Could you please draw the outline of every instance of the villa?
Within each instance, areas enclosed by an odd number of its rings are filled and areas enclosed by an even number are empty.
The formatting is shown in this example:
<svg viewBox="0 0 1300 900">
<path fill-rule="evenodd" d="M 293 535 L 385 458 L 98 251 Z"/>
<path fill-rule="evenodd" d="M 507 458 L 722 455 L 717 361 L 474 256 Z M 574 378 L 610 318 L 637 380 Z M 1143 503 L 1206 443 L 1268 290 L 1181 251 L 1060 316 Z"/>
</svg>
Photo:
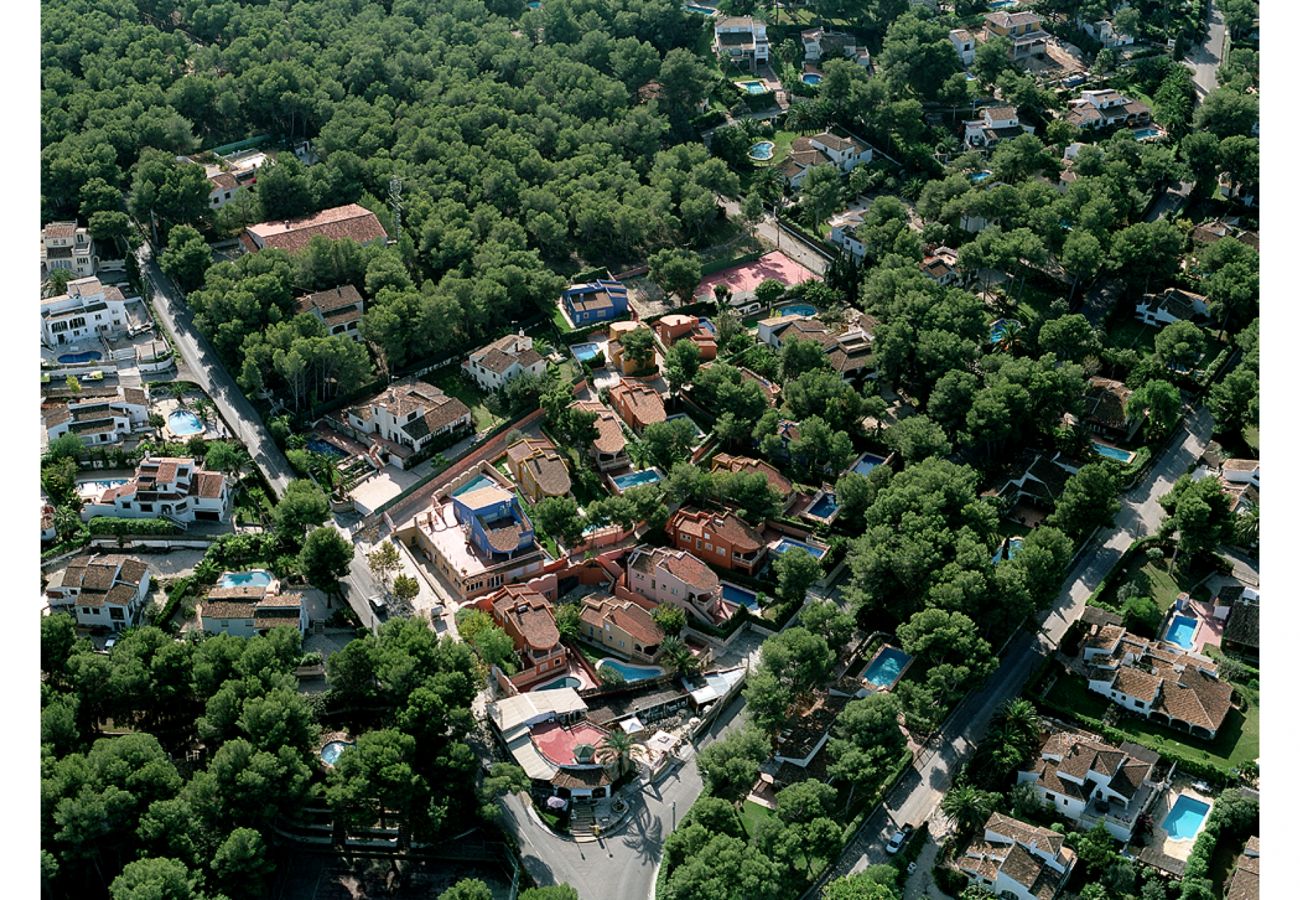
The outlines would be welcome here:
<svg viewBox="0 0 1300 900">
<path fill-rule="evenodd" d="M 836 720 L 851 698 L 839 692 L 819 692 L 811 704 L 788 718 L 786 723 L 776 737 L 772 761 L 779 766 L 784 765 L 806 770 L 827 743 Z"/>
<path fill-rule="evenodd" d="M 1223 895 L 1224 900 L 1260 900 L 1260 849 L 1258 836 L 1252 836 L 1248 841 L 1242 854 L 1238 856 Z"/>
<path fill-rule="evenodd" d="M 866 47 L 858 45 L 856 39 L 850 34 L 819 27 L 802 31 L 801 36 L 805 63 L 816 63 L 827 57 L 841 57 L 854 60 L 865 67 L 870 65 L 870 53 Z"/>
<path fill-rule="evenodd" d="M 1132 45 L 1134 41 L 1133 35 L 1121 34 L 1116 30 L 1112 21 L 1105 19 L 1095 22 L 1085 21 L 1081 15 L 1076 20 L 1076 24 L 1087 34 L 1102 44 L 1103 48 L 1112 49 Z"/>
<path fill-rule="evenodd" d="M 994 12 L 984 16 L 984 26 L 986 41 L 996 37 L 1005 37 L 1011 42 L 1010 59 L 1021 60 L 1031 56 L 1044 56 L 1050 35 L 1041 27 L 1041 19 L 1037 14 L 1029 12 Z"/>
<path fill-rule="evenodd" d="M 792 143 L 789 155 L 781 170 L 791 188 L 798 189 L 811 168 L 821 165 L 834 165 L 842 172 L 847 173 L 858 166 L 870 163 L 873 157 L 872 149 L 856 138 L 838 135 L 827 131 L 815 135 L 796 137 Z"/>
<path fill-rule="evenodd" d="M 97 554 L 80 556 L 70 561 L 57 584 L 52 583 L 45 589 L 51 612 L 66 611 L 74 615 L 79 625 L 92 628 L 107 628 L 116 633 L 139 623 L 139 617 L 149 593 L 150 577 L 146 564 L 138 559 L 118 554 Z"/>
<path fill-rule="evenodd" d="M 1129 126 L 1143 125 L 1150 122 L 1151 110 L 1145 103 L 1128 98 L 1114 89 L 1081 90 L 1079 99 L 1071 100 L 1064 120 L 1081 129 L 1091 129 L 1106 128 L 1118 125 Z"/>
<path fill-rule="evenodd" d="M 1043 509 L 1053 509 L 1071 475 L 1073 467 L 1064 464 L 1055 456 L 1051 458 L 1029 450 L 1019 462 L 1014 472 L 997 492 L 997 497 L 1010 498 L 1013 504 L 1024 502 Z"/>
<path fill-rule="evenodd" d="M 350 239 L 359 244 L 384 243 L 389 237 L 375 214 L 355 203 L 319 211 L 310 215 L 288 220 L 269 221 L 247 226 L 239 239 L 246 252 L 253 253 L 269 247 L 295 253 L 305 249 L 313 238 L 319 236 L 333 240 Z"/>
<path fill-rule="evenodd" d="M 584 801 L 608 795 L 614 777 L 596 752 L 609 733 L 607 729 L 586 718 L 588 706 L 571 686 L 512 695 L 487 704 L 487 715 L 499 744 L 533 782 L 534 793 L 540 800 L 551 797 Z"/>
<path fill-rule="evenodd" d="M 645 546 L 633 549 L 627 558 L 626 569 L 620 581 L 627 589 L 657 604 L 666 603 L 679 607 L 706 622 L 716 623 L 723 618 L 721 599 L 721 583 L 716 574 L 699 558 L 687 551 Z"/>
<path fill-rule="evenodd" d="M 759 66 L 769 62 L 769 46 L 765 22 L 751 16 L 731 16 L 719 18 L 714 27 L 713 50 L 723 61 L 747 68 L 751 72 L 756 72 Z"/>
<path fill-rule="evenodd" d="M 639 661 L 652 662 L 657 658 L 664 635 L 654 620 L 650 609 L 627 597 L 617 598 L 604 591 L 585 595 L 581 600 L 581 614 L 579 632 L 590 642 Z"/>
<path fill-rule="evenodd" d="M 1021 125 L 1017 108 L 1010 106 L 988 106 L 978 110 L 979 118 L 964 122 L 965 133 L 964 138 L 965 145 L 968 149 L 991 148 L 1001 141 L 1012 139 L 1026 133 L 1034 134 L 1033 127 Z"/>
<path fill-rule="evenodd" d="M 74 221 L 50 222 L 41 229 L 41 274 L 43 279 L 56 270 L 67 270 L 78 280 L 95 275 L 100 266 L 94 239 L 87 228 L 80 226 Z"/>
<path fill-rule="evenodd" d="M 369 438 L 392 463 L 403 469 L 420 461 L 420 454 L 440 437 L 471 433 L 473 426 L 471 412 L 463 402 L 446 394 L 440 389 L 414 378 L 408 378 L 394 384 L 367 402 L 348 410 L 346 414 L 347 424 L 362 441 Z"/>
<path fill-rule="evenodd" d="M 968 875 L 973 883 L 985 888 L 998 897 L 1010 896 L 1019 900 L 1054 900 L 1069 879 L 1077 858 L 1074 851 L 1064 846 L 1064 837 L 1050 829 L 1032 825 L 999 813 L 993 813 L 985 824 L 983 838 L 974 840 L 956 863 L 958 870 Z"/>
<path fill-rule="evenodd" d="M 1260 489 L 1260 463 L 1258 459 L 1244 459 L 1232 458 L 1223 461 L 1220 467 L 1221 477 L 1226 485 L 1248 485 Z"/>
<path fill-rule="evenodd" d="M 205 161 L 191 157 L 178 157 L 178 161 L 190 162 L 202 166 L 210 187 L 209 204 L 212 209 L 219 209 L 255 183 L 257 170 L 268 162 L 269 157 L 258 149 L 234 154 L 228 157 L 215 154 L 215 161 Z"/>
<path fill-rule="evenodd" d="M 1161 327 L 1179 321 L 1189 321 L 1196 318 L 1206 318 L 1209 314 L 1207 298 L 1203 295 L 1171 287 L 1160 293 L 1148 293 L 1136 304 L 1135 317 L 1146 325 Z"/>
<path fill-rule="evenodd" d="M 872 338 L 861 323 L 833 329 L 814 316 L 792 316 L 786 315 L 762 320 L 757 324 L 758 339 L 779 352 L 785 341 L 794 339 L 814 341 L 822 346 L 829 358 L 830 368 L 847 381 L 864 375 L 870 367 Z"/>
<path fill-rule="evenodd" d="M 666 522 L 665 531 L 678 548 L 690 551 L 709 563 L 725 570 L 736 570 L 752 575 L 757 569 L 766 551 L 766 543 L 755 529 L 730 510 L 721 512 L 681 508 Z"/>
<path fill-rule="evenodd" d="M 615 410 L 633 432 L 640 434 L 648 425 L 666 421 L 666 411 L 660 393 L 644 383 L 624 380 L 609 389 L 610 401 Z"/>
<path fill-rule="evenodd" d="M 659 319 L 654 325 L 654 330 L 665 348 L 669 348 L 680 340 L 689 338 L 700 351 L 700 361 L 705 362 L 715 359 L 717 354 L 717 342 L 714 333 L 703 325 L 698 316 L 671 313 Z"/>
<path fill-rule="evenodd" d="M 855 260 L 861 261 L 865 256 L 866 249 L 865 244 L 858 238 L 857 229 L 864 223 L 864 214 L 859 211 L 847 211 L 833 216 L 829 221 L 830 230 L 829 237 L 830 243 L 840 247 L 853 256 Z"/>
<path fill-rule="evenodd" d="M 1092 625 L 1081 647 L 1080 660 L 1085 667 L 1088 689 L 1107 697 L 1123 708 L 1163 725 L 1180 728 L 1194 736 L 1212 741 L 1232 708 L 1233 686 L 1218 679 L 1218 665 L 1206 656 L 1190 652 L 1167 642 L 1156 642 L 1129 634 L 1120 624 Z"/>
<path fill-rule="evenodd" d="M 785 498 L 787 503 L 793 500 L 793 483 L 775 467 L 766 461 L 753 458 L 720 452 L 712 458 L 711 472 L 727 472 L 741 474 L 760 474 L 764 476 L 772 490 Z"/>
<path fill-rule="evenodd" d="M 597 416 L 595 423 L 597 435 L 592 444 L 591 453 L 599 470 L 606 472 L 629 466 L 629 459 L 626 453 L 626 439 L 617 417 L 602 402 L 585 400 L 572 402 L 571 408 L 593 413 Z"/>
<path fill-rule="evenodd" d="M 1114 838 L 1122 842 L 1131 840 L 1139 815 L 1146 810 L 1164 785 L 1155 774 L 1161 758 L 1155 752 L 1127 741 L 1117 747 L 1105 743 L 1095 735 L 1052 730 L 1041 745 L 1037 760 L 1017 775 L 1017 783 L 1030 783 L 1036 788 L 1040 801 L 1052 805 L 1059 814 L 1077 823 L 1081 830 L 1087 830 L 1100 821 Z"/>
<path fill-rule="evenodd" d="M 233 496 L 225 475 L 200 469 L 193 458 L 149 457 L 141 461 L 133 478 L 122 484 L 107 488 L 99 497 L 88 502 L 80 515 L 87 521 L 96 516 L 135 518 L 163 518 L 185 525 L 195 522 L 225 522 L 229 520 Z"/>
<path fill-rule="evenodd" d="M 1090 430 L 1103 436 L 1122 441 L 1130 441 L 1142 423 L 1139 417 L 1130 417 L 1127 412 L 1128 401 L 1133 392 L 1122 382 L 1093 375 L 1089 380 L 1085 392 L 1081 419 Z"/>
<path fill-rule="evenodd" d="M 608 365 L 625 375 L 635 375 L 655 371 L 657 363 L 652 342 L 648 347 L 649 357 L 635 357 L 625 354 L 623 347 L 623 339 L 631 333 L 650 329 L 638 321 L 622 321 L 613 323 L 609 327 L 606 349 Z"/>
<path fill-rule="evenodd" d="M 501 388 L 511 380 L 524 374 L 539 377 L 545 374 L 547 366 L 546 360 L 534 349 L 532 338 L 521 333 L 507 335 L 470 353 L 461 365 L 464 372 L 485 391 L 493 391 Z"/>
<path fill-rule="evenodd" d="M 44 405 L 41 410 L 48 439 L 52 441 L 66 434 L 75 434 L 87 447 L 119 443 L 131 434 L 148 426 L 149 402 L 146 388 L 119 387 L 115 397 L 102 398 L 96 397 Z"/>
<path fill-rule="evenodd" d="M 926 256 L 920 264 L 920 268 L 925 276 L 942 286 L 946 286 L 957 283 L 960 278 L 957 262 L 958 258 L 957 251 L 945 246 L 940 246 L 931 254 Z"/>
<path fill-rule="evenodd" d="M 535 504 L 548 497 L 563 497 L 570 493 L 572 485 L 568 468 L 563 458 L 548 440 L 525 437 L 510 445 L 506 451 L 507 465 L 521 492 L 529 501 Z"/>
<path fill-rule="evenodd" d="M 489 477 L 479 472 L 461 478 L 449 495 L 438 498 L 428 512 L 417 517 L 412 524 L 399 533 L 408 545 L 421 551 L 437 573 L 445 577 L 458 600 L 467 600 L 509 584 L 527 580 L 541 570 L 548 559 L 535 540 L 533 527 L 515 495 L 501 487 Z"/>
<path fill-rule="evenodd" d="M 345 336 L 360 341 L 359 325 L 365 310 L 364 300 L 355 286 L 348 284 L 308 294 L 298 298 L 296 304 L 297 312 L 309 314 L 325 325 L 328 334 Z"/>
<path fill-rule="evenodd" d="M 963 66 L 968 67 L 974 62 L 976 46 L 975 38 L 967 29 L 954 29 L 949 31 L 948 38 Z"/>
<path fill-rule="evenodd" d="M 568 666 L 568 651 L 562 644 L 551 604 L 543 595 L 529 587 L 521 585 L 511 585 L 503 587 L 478 601 L 475 606 L 488 614 L 512 639 L 521 664 L 521 670 L 510 677 L 511 684 L 522 690 L 548 677 L 559 677 Z"/>
<path fill-rule="evenodd" d="M 129 331 L 131 322 L 126 308 L 128 301 L 117 287 L 103 285 L 96 277 L 85 277 L 68 282 L 65 294 L 41 300 L 42 340 L 48 347 L 118 336 Z"/>
<path fill-rule="evenodd" d="M 566 315 L 574 327 L 580 328 L 617 319 L 627 314 L 629 309 L 628 289 L 620 282 L 613 279 L 600 279 L 593 282 L 569 286 L 561 295 L 560 301 Z"/>
<path fill-rule="evenodd" d="M 265 634 L 272 628 L 281 627 L 296 628 L 300 634 L 305 634 L 309 624 L 308 614 L 302 594 L 298 592 L 281 592 L 278 580 L 269 578 L 265 584 L 220 585 L 208 591 L 206 598 L 195 607 L 200 629 L 209 635 L 228 634 L 244 637 Z"/>
</svg>

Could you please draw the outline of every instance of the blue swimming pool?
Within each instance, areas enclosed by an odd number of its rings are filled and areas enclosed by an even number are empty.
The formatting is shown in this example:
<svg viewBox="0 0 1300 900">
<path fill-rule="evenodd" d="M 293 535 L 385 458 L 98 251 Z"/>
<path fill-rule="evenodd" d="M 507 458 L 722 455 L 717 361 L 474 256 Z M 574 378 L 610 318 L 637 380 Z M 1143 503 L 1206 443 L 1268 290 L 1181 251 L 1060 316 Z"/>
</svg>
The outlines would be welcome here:
<svg viewBox="0 0 1300 900">
<path fill-rule="evenodd" d="M 1200 830 L 1210 810 L 1210 805 L 1186 795 L 1179 795 L 1161 826 L 1172 840 L 1192 840 Z"/>
<path fill-rule="evenodd" d="M 355 745 L 352 741 L 329 741 L 320 751 L 320 756 L 323 762 L 330 766 L 334 766 L 344 750 Z"/>
<path fill-rule="evenodd" d="M 541 0 L 528 0 L 527 4 L 526 4 L 529 9 L 536 10 L 541 8 Z"/>
<path fill-rule="evenodd" d="M 597 669 L 606 668 L 619 672 L 623 676 L 625 681 L 631 683 L 656 677 L 663 674 L 665 670 L 658 666 L 637 666 L 610 658 L 604 658 L 598 664 Z"/>
<path fill-rule="evenodd" d="M 900 677 L 904 669 L 911 659 L 910 655 L 897 648 L 890 646 L 885 646 L 877 654 L 868 667 L 864 674 L 865 680 L 881 690 L 887 690 L 893 687 Z"/>
<path fill-rule="evenodd" d="M 756 592 L 723 582 L 721 591 L 723 598 L 728 601 L 748 608 L 756 612 L 759 608 Z"/>
<path fill-rule="evenodd" d="M 834 493 L 823 493 L 808 509 L 808 514 L 819 518 L 828 519 L 837 511 L 838 505 Z"/>
<path fill-rule="evenodd" d="M 1145 127 L 1140 129 L 1134 130 L 1133 134 L 1134 138 L 1140 141 L 1149 140 L 1160 137 L 1161 133 L 1158 128 L 1150 127 Z"/>
<path fill-rule="evenodd" d="M 1020 327 L 1021 323 L 1017 320 L 1013 319 L 998 319 L 991 324 L 990 331 L 989 343 L 995 345 L 999 343 L 1007 336 L 1008 326 Z"/>
<path fill-rule="evenodd" d="M 201 419 L 193 412 L 189 410 L 176 410 L 169 414 L 167 420 L 168 428 L 176 436 L 188 436 L 202 433 L 207 429 Z"/>
<path fill-rule="evenodd" d="M 492 486 L 500 486 L 498 482 L 489 476 L 481 473 L 466 484 L 452 492 L 452 496 L 460 496 L 483 487 Z"/>
<path fill-rule="evenodd" d="M 613 482 L 620 492 L 636 487 L 656 483 L 662 479 L 659 470 L 653 468 L 629 473 L 612 478 Z"/>
<path fill-rule="evenodd" d="M 576 689 L 580 687 L 582 683 L 578 678 L 571 676 L 563 676 L 538 687 L 534 690 L 547 690 L 565 688 L 572 688 Z"/>
<path fill-rule="evenodd" d="M 778 311 L 781 316 L 814 316 L 817 312 L 817 308 L 809 304 L 793 304 L 782 307 Z"/>
<path fill-rule="evenodd" d="M 768 93 L 768 89 L 763 81 L 753 80 L 736 82 L 736 86 L 742 91 L 752 95 L 759 95 Z"/>
<path fill-rule="evenodd" d="M 822 80 L 822 75 L 817 73 L 805 73 L 801 76 L 801 80 L 806 84 L 810 86 L 818 86 Z"/>
<path fill-rule="evenodd" d="M 1091 443 L 1094 452 L 1103 457 L 1120 462 L 1122 464 L 1127 464 L 1133 460 L 1134 453 L 1106 444 L 1095 441 Z"/>
<path fill-rule="evenodd" d="M 1182 615 L 1175 615 L 1171 620 L 1165 635 L 1165 640 L 1186 650 L 1192 650 L 1195 646 L 1194 640 L 1199 624 L 1196 618 Z"/>
<path fill-rule="evenodd" d="M 589 362 L 601 354 L 600 346 L 595 343 L 582 343 L 573 345 L 570 349 L 574 356 L 579 360 L 583 362 Z"/>
<path fill-rule="evenodd" d="M 989 9 L 997 11 L 1013 8 L 1018 5 L 1018 0 L 992 0 L 994 1 L 989 3 Z"/>
<path fill-rule="evenodd" d="M 707 318 L 699 318 L 699 325 L 708 332 L 713 335 L 717 334 L 716 326 Z"/>
<path fill-rule="evenodd" d="M 1014 559 L 1023 543 L 1023 538 L 1019 537 L 1012 537 L 1007 541 L 1000 545 L 997 552 L 994 556 L 992 562 L 997 563 L 1003 561 L 1003 559 Z"/>
<path fill-rule="evenodd" d="M 90 362 L 101 360 L 102 354 L 98 351 L 83 351 L 81 352 L 63 354 L 58 357 L 58 362 L 70 364 Z"/>
<path fill-rule="evenodd" d="M 270 572 L 258 569 L 241 572 L 232 572 L 224 574 L 219 581 L 220 587 L 226 588 L 255 586 L 262 587 L 269 586 L 273 578 Z"/>
<path fill-rule="evenodd" d="M 884 462 L 884 458 L 869 453 L 864 455 L 853 465 L 853 471 L 861 475 L 866 476 L 875 468 Z"/>
<path fill-rule="evenodd" d="M 306 443 L 306 449 L 337 459 L 345 458 L 350 454 L 330 442 L 317 437 L 310 437 Z"/>
<path fill-rule="evenodd" d="M 687 12 L 699 15 L 712 16 L 717 14 L 718 10 L 711 7 L 691 3 L 687 3 L 684 8 Z"/>
<path fill-rule="evenodd" d="M 775 144 L 770 141 L 760 141 L 752 144 L 748 154 L 751 159 L 762 161 L 767 161 L 773 159 Z"/>
<path fill-rule="evenodd" d="M 826 552 L 824 548 L 816 547 L 794 539 L 786 537 L 782 537 L 772 548 L 773 552 L 781 554 L 793 549 L 801 549 L 805 551 L 815 558 L 820 559 Z"/>
<path fill-rule="evenodd" d="M 983 171 L 974 173 L 970 177 L 970 179 L 973 183 L 978 184 L 993 177 L 993 173 L 990 171 Z"/>
</svg>

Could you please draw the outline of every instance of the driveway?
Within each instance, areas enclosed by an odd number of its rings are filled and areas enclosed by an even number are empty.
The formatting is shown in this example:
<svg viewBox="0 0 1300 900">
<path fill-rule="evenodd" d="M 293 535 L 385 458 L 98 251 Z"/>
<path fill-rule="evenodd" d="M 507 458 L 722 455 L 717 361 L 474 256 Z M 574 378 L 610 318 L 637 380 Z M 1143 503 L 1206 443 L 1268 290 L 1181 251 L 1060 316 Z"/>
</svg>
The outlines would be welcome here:
<svg viewBox="0 0 1300 900">
<path fill-rule="evenodd" d="M 1019 630 L 1001 651 L 1002 665 L 982 687 L 965 698 L 954 711 L 940 735 L 931 740 L 914 765 L 856 835 L 829 877 L 862 871 L 871 864 L 887 862 L 884 843 L 897 827 L 906 822 L 916 825 L 932 816 L 962 760 L 984 733 L 1000 704 L 1020 693 L 1030 676 L 1055 648 L 1068 626 L 1080 616 L 1088 598 L 1134 540 L 1156 532 L 1164 515 L 1158 501 L 1202 454 L 1212 429 L 1212 416 L 1202 407 L 1184 421 L 1181 439 L 1165 452 L 1142 482 L 1125 497 L 1114 527 L 1096 538 L 1096 550 L 1083 558 L 1070 573 L 1055 603 L 1040 619 L 1038 631 Z"/>
<path fill-rule="evenodd" d="M 801 238 L 788 232 L 779 230 L 770 214 L 765 213 L 763 218 L 756 226 L 756 234 L 764 242 L 780 250 L 794 260 L 818 275 L 824 275 L 829 266 L 829 259 Z M 740 203 L 727 198 L 721 199 L 728 216 L 738 221 L 741 213 Z"/>
<path fill-rule="evenodd" d="M 142 273 L 152 288 L 154 310 L 158 318 L 171 335 L 175 345 L 193 378 L 212 399 L 220 414 L 243 443 L 276 494 L 282 494 L 294 476 L 285 457 L 271 439 L 261 419 L 205 338 L 194 325 L 192 312 L 184 302 L 179 291 L 157 265 L 146 242 L 138 252 L 137 258 Z"/>
<path fill-rule="evenodd" d="M 1226 47 L 1226 29 L 1221 11 L 1210 1 L 1207 34 L 1202 44 L 1190 48 L 1184 62 L 1192 71 L 1198 97 L 1202 98 L 1217 87 L 1217 70 L 1223 59 Z"/>
</svg>

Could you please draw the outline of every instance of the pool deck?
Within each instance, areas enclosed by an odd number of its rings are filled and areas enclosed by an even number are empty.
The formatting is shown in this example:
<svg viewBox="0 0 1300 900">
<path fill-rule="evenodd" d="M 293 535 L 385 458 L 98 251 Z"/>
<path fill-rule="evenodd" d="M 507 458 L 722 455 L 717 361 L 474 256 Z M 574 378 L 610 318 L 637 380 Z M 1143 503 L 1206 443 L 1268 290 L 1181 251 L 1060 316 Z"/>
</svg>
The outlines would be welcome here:
<svg viewBox="0 0 1300 900">
<path fill-rule="evenodd" d="M 1162 826 L 1179 796 L 1186 796 L 1205 803 L 1213 808 L 1214 799 L 1192 788 L 1190 780 L 1176 778 L 1169 788 L 1162 794 L 1151 807 L 1150 812 L 1152 819 L 1152 834 L 1147 847 L 1164 856 L 1185 864 L 1195 842 L 1194 838 L 1178 840 L 1170 837 Z"/>
</svg>

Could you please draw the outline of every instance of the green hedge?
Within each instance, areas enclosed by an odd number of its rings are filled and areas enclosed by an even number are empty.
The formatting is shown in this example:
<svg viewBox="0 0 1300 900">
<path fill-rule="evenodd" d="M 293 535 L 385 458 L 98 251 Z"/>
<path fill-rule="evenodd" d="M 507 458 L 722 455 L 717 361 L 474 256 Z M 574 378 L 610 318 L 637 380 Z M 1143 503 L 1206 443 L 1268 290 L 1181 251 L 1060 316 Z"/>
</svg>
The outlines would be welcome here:
<svg viewBox="0 0 1300 900">
<path fill-rule="evenodd" d="M 194 586 L 195 580 L 192 576 L 179 579 L 168 586 L 167 591 L 168 598 L 155 621 L 159 628 L 168 630 L 170 621 L 181 604 L 190 594 Z"/>
<path fill-rule="evenodd" d="M 171 535 L 179 533 L 180 527 L 169 521 L 155 518 L 139 519 L 116 517 L 95 516 L 88 522 L 88 529 L 92 535 L 135 536 L 148 536 Z"/>
</svg>

